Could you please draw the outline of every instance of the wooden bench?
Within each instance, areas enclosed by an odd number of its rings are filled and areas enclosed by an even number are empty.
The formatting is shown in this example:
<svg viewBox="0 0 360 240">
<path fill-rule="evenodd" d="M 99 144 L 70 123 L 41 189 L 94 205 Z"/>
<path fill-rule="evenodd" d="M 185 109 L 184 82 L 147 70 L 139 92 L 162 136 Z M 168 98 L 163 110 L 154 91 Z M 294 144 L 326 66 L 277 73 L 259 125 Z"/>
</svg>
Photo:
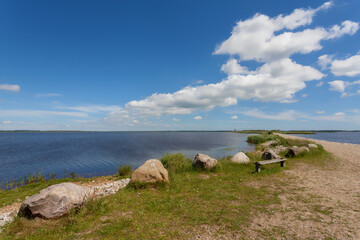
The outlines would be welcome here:
<svg viewBox="0 0 360 240">
<path fill-rule="evenodd" d="M 260 166 L 268 164 L 276 163 L 280 163 L 280 166 L 283 167 L 285 166 L 285 161 L 288 160 L 283 158 L 281 159 L 277 159 L 269 160 L 259 161 L 254 163 L 255 165 L 255 172 L 260 172 Z"/>
</svg>

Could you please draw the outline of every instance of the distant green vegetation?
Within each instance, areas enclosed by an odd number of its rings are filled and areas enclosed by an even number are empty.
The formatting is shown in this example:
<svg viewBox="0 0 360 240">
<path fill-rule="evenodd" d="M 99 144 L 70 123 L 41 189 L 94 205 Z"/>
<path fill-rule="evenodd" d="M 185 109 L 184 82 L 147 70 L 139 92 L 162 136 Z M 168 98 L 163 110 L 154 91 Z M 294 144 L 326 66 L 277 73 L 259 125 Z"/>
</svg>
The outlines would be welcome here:
<svg viewBox="0 0 360 240">
<path fill-rule="evenodd" d="M 234 132 L 240 133 L 255 134 L 271 133 L 275 133 L 290 134 L 314 134 L 318 131 L 308 131 L 290 130 L 286 131 L 278 130 L 239 130 L 235 130 Z"/>
<path fill-rule="evenodd" d="M 262 134 L 256 135 L 252 135 L 248 136 L 247 141 L 248 142 L 254 144 L 261 144 L 268 141 L 280 139 L 280 137 L 267 132 L 263 132 Z"/>
</svg>

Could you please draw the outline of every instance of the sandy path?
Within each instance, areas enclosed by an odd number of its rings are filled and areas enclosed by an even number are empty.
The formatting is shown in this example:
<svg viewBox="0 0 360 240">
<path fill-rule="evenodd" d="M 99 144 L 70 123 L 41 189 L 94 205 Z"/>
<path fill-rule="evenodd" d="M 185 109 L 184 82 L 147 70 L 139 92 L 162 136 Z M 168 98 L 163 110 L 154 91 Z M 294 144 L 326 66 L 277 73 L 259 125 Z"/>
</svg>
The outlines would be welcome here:
<svg viewBox="0 0 360 240">
<path fill-rule="evenodd" d="M 274 237 L 277 239 L 360 239 L 360 145 L 333 142 L 310 139 L 314 142 L 322 145 L 325 149 L 339 159 L 335 164 L 330 164 L 324 168 L 302 163 L 298 163 L 295 168 L 285 171 L 285 173 L 289 178 L 289 184 L 277 186 L 275 190 L 281 192 L 279 196 L 282 202 L 280 206 L 274 206 L 270 213 L 262 214 L 254 219 L 248 232 L 249 238 L 256 239 L 263 239 L 257 236 L 270 236 L 266 239 Z M 302 139 L 306 139 L 304 138 L 280 134 L 283 138 Z"/>
</svg>

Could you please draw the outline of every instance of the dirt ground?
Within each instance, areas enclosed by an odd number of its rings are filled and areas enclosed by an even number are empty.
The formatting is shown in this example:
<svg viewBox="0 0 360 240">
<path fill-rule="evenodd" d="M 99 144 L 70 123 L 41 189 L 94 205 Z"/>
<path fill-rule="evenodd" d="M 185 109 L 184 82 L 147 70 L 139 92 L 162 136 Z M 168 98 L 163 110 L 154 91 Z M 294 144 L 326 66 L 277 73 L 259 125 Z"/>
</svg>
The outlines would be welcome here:
<svg viewBox="0 0 360 240">
<path fill-rule="evenodd" d="M 291 180 L 286 184 L 277 184 L 276 190 L 280 192 L 281 205 L 269 210 L 255 217 L 252 222 L 250 228 L 246 231 L 247 239 L 360 239 L 360 145 L 331 142 L 319 140 L 311 140 L 314 142 L 322 145 L 326 150 L 334 155 L 337 159 L 336 163 L 330 164 L 324 168 L 302 163 L 297 164 L 296 167 L 285 171 L 286 176 Z M 278 134 L 283 137 L 290 138 L 299 139 L 299 137 Z"/>
</svg>

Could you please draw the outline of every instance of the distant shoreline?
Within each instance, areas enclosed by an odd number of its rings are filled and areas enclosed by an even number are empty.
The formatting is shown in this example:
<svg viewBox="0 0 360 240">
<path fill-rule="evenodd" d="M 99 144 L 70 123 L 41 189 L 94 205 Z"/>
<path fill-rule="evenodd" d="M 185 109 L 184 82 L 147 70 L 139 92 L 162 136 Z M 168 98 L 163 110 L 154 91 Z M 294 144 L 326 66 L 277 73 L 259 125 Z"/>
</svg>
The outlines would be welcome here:
<svg viewBox="0 0 360 240">
<path fill-rule="evenodd" d="M 74 133 L 81 132 L 79 133 L 85 132 L 83 133 L 90 132 L 110 132 L 108 133 L 115 132 L 230 132 L 239 133 L 254 134 L 261 133 L 267 131 L 276 132 L 274 133 L 293 134 L 311 134 L 328 132 L 332 133 L 341 132 L 360 132 L 360 130 L 159 130 L 155 131 L 151 130 L 145 131 L 147 130 L 142 130 L 136 131 L 138 130 L 130 131 L 92 131 L 72 130 L 0 130 L 0 133 L 18 133 L 16 132 L 22 133 L 26 132 L 43 133 Z"/>
</svg>

